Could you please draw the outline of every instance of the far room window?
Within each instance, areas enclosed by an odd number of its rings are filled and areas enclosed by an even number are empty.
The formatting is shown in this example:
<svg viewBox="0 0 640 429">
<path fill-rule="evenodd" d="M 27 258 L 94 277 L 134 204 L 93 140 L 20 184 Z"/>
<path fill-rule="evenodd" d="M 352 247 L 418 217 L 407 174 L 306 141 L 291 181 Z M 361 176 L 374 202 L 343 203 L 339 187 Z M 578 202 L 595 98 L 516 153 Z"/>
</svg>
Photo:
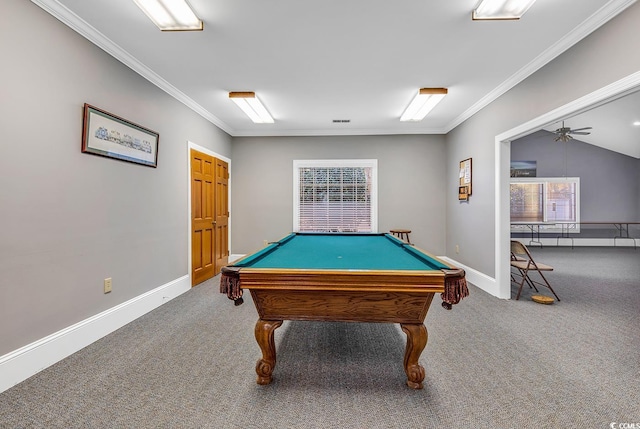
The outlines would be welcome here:
<svg viewBox="0 0 640 429">
<path fill-rule="evenodd" d="M 512 232 L 520 229 L 512 224 L 523 223 L 532 223 L 549 224 L 540 227 L 540 231 L 544 230 L 551 232 L 561 230 L 560 224 L 564 223 L 571 224 L 577 224 L 580 220 L 580 178 L 512 178 L 510 188 L 510 207 L 512 227 Z M 571 232 L 579 232 L 577 225 Z"/>
<path fill-rule="evenodd" d="M 377 232 L 377 160 L 294 160 L 293 166 L 294 186 L 294 231 L 311 232 Z"/>
<path fill-rule="evenodd" d="M 544 222 L 543 207 L 543 183 L 515 183 L 511 182 L 510 189 L 511 222 Z"/>
</svg>

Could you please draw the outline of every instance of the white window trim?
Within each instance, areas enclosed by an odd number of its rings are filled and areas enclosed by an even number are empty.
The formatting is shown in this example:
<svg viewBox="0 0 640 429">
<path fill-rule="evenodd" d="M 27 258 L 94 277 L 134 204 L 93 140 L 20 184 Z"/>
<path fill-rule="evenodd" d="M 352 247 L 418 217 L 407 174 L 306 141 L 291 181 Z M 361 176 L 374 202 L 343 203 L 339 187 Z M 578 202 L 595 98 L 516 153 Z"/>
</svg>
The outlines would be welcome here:
<svg viewBox="0 0 640 429">
<path fill-rule="evenodd" d="M 378 232 L 378 210 L 377 169 L 378 159 L 325 159 L 323 160 L 293 160 L 293 226 L 292 230 L 295 232 L 299 231 L 300 217 L 300 189 L 299 185 L 300 177 L 300 169 L 305 168 L 321 167 L 325 168 L 338 167 L 368 167 L 372 168 L 371 198 L 371 220 L 372 232 Z"/>
</svg>

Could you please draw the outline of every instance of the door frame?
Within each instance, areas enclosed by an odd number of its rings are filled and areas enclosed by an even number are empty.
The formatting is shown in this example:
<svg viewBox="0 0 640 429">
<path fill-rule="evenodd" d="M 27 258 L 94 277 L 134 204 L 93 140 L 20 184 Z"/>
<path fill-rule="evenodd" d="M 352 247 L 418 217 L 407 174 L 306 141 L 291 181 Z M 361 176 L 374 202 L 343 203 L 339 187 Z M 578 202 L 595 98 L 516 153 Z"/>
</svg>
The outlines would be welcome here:
<svg viewBox="0 0 640 429">
<path fill-rule="evenodd" d="M 500 298 L 510 299 L 511 293 L 509 254 L 510 242 L 510 197 L 509 193 L 510 173 L 511 141 L 528 135 L 558 121 L 594 108 L 636 91 L 640 90 L 640 70 L 616 81 L 518 126 L 495 136 L 495 262 L 495 285 L 494 290 L 488 292 Z"/>
<path fill-rule="evenodd" d="M 189 278 L 189 285 L 192 281 L 192 237 L 191 188 L 191 158 L 190 153 L 191 149 L 219 159 L 227 163 L 228 165 L 229 176 L 228 183 L 228 200 L 229 212 L 231 212 L 232 203 L 231 198 L 231 159 L 202 146 L 190 141 L 187 141 L 187 189 L 188 203 L 187 201 L 188 239 L 188 260 L 187 258 L 188 265 L 187 270 Z M 229 252 L 231 255 L 231 216 L 229 216 L 228 225 L 228 238 Z"/>
</svg>

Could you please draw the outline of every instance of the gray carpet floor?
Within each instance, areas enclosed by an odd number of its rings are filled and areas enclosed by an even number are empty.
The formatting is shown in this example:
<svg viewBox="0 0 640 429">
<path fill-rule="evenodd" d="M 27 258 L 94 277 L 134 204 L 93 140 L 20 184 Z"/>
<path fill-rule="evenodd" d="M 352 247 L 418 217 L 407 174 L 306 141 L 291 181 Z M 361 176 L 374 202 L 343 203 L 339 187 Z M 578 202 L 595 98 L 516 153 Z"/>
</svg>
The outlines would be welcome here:
<svg viewBox="0 0 640 429">
<path fill-rule="evenodd" d="M 0 428 L 474 428 L 608 428 L 612 422 L 640 423 L 640 251 L 626 248 L 587 249 L 547 248 L 532 250 L 535 258 L 556 268 L 549 277 L 562 301 L 547 306 L 532 302 L 528 287 L 519 301 L 497 299 L 471 285 L 471 296 L 448 312 L 441 308 L 437 297 L 425 321 L 430 337 L 420 362 L 426 368 L 425 389 L 417 391 L 406 388 L 402 362 L 406 338 L 397 325 L 324 322 L 286 322 L 275 332 L 278 360 L 271 386 L 256 385 L 254 365 L 261 353 L 252 334 L 257 315 L 248 293 L 245 304 L 237 307 L 218 292 L 218 277 L 197 287 L 16 386 L 0 394 Z"/>
</svg>

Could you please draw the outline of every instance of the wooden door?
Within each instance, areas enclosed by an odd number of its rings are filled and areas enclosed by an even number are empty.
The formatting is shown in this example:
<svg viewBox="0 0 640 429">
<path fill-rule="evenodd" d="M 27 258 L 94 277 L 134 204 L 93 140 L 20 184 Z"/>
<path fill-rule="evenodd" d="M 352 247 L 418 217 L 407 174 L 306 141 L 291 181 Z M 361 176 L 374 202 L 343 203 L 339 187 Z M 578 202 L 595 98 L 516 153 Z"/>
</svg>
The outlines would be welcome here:
<svg viewBox="0 0 640 429">
<path fill-rule="evenodd" d="M 192 287 L 216 275 L 224 265 L 228 263 L 229 250 L 228 239 L 229 232 L 228 227 L 229 212 L 228 197 L 228 184 L 229 174 L 228 163 L 211 156 L 191 149 L 191 202 L 192 240 Z"/>
<path fill-rule="evenodd" d="M 229 172 L 228 163 L 216 158 L 215 159 L 215 203 L 214 214 L 215 218 L 214 225 L 215 229 L 214 234 L 214 253 L 215 273 L 217 274 L 223 266 L 228 264 L 229 249 L 228 242 L 229 231 L 228 228 L 229 212 L 228 199 L 228 186 Z"/>
<path fill-rule="evenodd" d="M 215 166 L 213 157 L 191 149 L 191 210 L 192 232 L 192 287 L 214 276 L 214 270 L 215 266 L 213 257 L 214 247 L 214 172 Z"/>
</svg>

